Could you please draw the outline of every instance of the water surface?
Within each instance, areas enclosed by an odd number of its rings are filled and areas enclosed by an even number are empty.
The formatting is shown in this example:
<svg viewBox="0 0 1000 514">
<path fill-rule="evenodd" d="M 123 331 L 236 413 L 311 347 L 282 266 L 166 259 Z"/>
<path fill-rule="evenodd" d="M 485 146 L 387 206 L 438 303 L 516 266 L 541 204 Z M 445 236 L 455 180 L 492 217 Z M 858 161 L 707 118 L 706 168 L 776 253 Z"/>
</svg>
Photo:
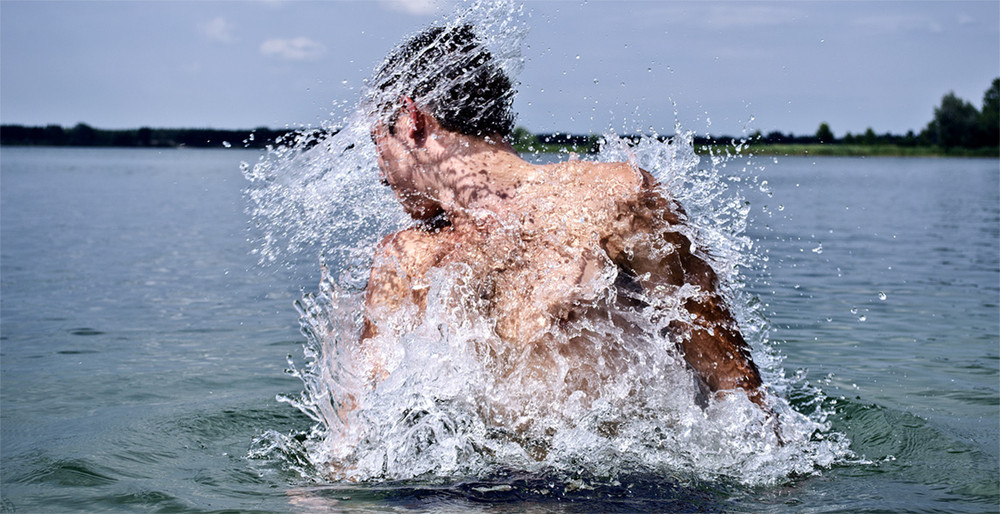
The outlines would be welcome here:
<svg viewBox="0 0 1000 514">
<path fill-rule="evenodd" d="M 251 447 L 265 431 L 291 433 L 308 430 L 312 422 L 274 396 L 297 392 L 303 384 L 284 373 L 286 355 L 301 356 L 302 340 L 292 302 L 318 284 L 318 260 L 305 256 L 284 266 L 259 267 L 249 242 L 239 161 L 255 162 L 257 153 L 239 150 L 137 150 L 4 148 L 0 156 L 0 447 L 3 508 L 24 512 L 116 510 L 246 511 L 279 512 L 351 507 L 374 510 L 445 507 L 480 510 L 684 510 L 769 511 L 896 510 L 994 511 L 998 508 L 1000 320 L 1000 171 L 996 160 L 930 159 L 757 158 L 743 171 L 743 161 L 729 161 L 733 176 L 755 178 L 730 184 L 744 189 L 752 206 L 749 230 L 767 269 L 746 270 L 749 289 L 762 301 L 773 328 L 771 336 L 789 374 L 802 373 L 826 394 L 833 430 L 849 436 L 857 460 L 767 487 L 750 488 L 728 483 L 679 483 L 668 477 L 632 476 L 624 486 L 584 490 L 532 476 L 470 477 L 445 483 L 326 484 L 293 471 L 294 447 L 286 457 L 250 458 Z"/>
</svg>

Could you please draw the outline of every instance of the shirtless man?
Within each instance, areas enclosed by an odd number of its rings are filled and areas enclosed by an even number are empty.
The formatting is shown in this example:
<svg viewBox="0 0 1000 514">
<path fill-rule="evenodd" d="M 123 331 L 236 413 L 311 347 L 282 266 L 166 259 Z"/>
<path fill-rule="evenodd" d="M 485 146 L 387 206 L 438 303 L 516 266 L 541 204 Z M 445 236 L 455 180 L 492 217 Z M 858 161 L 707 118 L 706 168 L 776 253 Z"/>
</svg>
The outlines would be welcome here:
<svg viewBox="0 0 1000 514">
<path fill-rule="evenodd" d="M 610 304 L 640 309 L 658 308 L 668 321 L 663 327 L 703 387 L 715 394 L 742 389 L 753 402 L 763 405 L 760 376 L 740 331 L 717 290 L 717 277 L 711 266 L 698 255 L 685 231 L 683 211 L 647 172 L 625 163 L 566 162 L 546 165 L 534 165 L 520 158 L 510 145 L 512 85 L 468 26 L 429 30 L 413 38 L 388 59 L 374 79 L 379 117 L 372 132 L 383 179 L 418 225 L 385 237 L 377 251 L 366 292 L 362 346 L 374 384 L 391 372 L 383 358 L 399 330 L 399 312 L 416 320 L 424 315 L 434 273 L 451 269 L 462 276 L 473 307 L 494 322 L 493 329 L 505 348 L 489 357 L 502 377 L 518 373 L 513 367 L 527 367 L 544 384 L 556 358 L 570 363 L 570 370 L 557 377 L 562 388 L 587 394 L 596 387 L 593 375 L 575 374 L 572 369 L 614 356 L 614 345 L 596 343 L 580 332 L 566 336 L 567 326 L 580 318 L 606 316 Z M 637 330 L 625 320 L 613 320 L 626 332 Z M 448 77 L 444 70 L 459 69 Z"/>
</svg>

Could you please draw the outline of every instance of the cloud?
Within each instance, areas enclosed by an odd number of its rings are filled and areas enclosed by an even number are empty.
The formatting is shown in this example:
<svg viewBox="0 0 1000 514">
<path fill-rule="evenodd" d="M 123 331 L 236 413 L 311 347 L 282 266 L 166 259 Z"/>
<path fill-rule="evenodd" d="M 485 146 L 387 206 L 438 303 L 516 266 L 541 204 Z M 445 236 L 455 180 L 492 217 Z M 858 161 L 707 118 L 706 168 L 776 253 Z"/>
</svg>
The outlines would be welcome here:
<svg viewBox="0 0 1000 514">
<path fill-rule="evenodd" d="M 323 56 L 326 50 L 325 46 L 318 42 L 304 37 L 298 37 L 289 39 L 273 38 L 264 41 L 260 46 L 260 51 L 262 55 L 292 61 L 306 61 L 317 60 Z"/>
<path fill-rule="evenodd" d="M 441 0 L 381 0 L 381 4 L 391 10 L 403 12 L 414 15 L 426 15 L 433 14 L 442 7 L 444 2 Z"/>
<path fill-rule="evenodd" d="M 235 39 L 233 33 L 235 25 L 221 17 L 216 17 L 210 21 L 200 25 L 199 28 L 203 35 L 212 40 L 224 43 L 232 43 Z"/>
</svg>

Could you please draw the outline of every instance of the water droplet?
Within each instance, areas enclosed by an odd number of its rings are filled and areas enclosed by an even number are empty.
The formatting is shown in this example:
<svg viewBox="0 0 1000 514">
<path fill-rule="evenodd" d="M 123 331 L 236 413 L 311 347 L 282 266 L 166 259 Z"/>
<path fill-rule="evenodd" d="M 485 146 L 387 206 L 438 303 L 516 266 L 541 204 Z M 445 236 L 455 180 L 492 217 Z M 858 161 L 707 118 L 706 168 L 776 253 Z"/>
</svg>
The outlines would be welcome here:
<svg viewBox="0 0 1000 514">
<path fill-rule="evenodd" d="M 599 84 L 599 80 L 596 78 L 594 78 L 593 81 L 594 84 Z"/>
<path fill-rule="evenodd" d="M 582 57 L 579 54 L 575 56 L 575 59 L 579 60 Z"/>
<path fill-rule="evenodd" d="M 878 294 L 878 296 L 881 301 L 885 301 L 887 298 L 887 296 L 885 292 L 880 291 Z"/>
</svg>

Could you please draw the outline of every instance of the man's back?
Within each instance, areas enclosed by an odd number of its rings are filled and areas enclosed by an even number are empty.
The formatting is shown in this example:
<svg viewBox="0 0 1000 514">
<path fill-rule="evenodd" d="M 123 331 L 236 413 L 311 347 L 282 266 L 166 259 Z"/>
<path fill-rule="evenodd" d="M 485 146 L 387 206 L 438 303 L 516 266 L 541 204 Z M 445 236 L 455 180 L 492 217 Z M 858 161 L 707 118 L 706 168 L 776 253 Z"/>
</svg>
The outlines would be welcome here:
<svg viewBox="0 0 1000 514">
<path fill-rule="evenodd" d="M 595 282 L 612 261 L 600 245 L 611 232 L 630 199 L 636 197 L 642 180 L 628 180 L 628 173 L 639 176 L 623 165 L 605 165 L 577 162 L 540 167 L 536 176 L 515 184 L 505 199 L 494 207 L 473 210 L 454 220 L 446 227 L 430 230 L 413 228 L 391 235 L 383 241 L 369 285 L 368 304 L 373 307 L 384 305 L 398 308 L 408 303 L 422 311 L 425 299 L 420 296 L 428 272 L 434 269 L 454 268 L 468 278 L 485 312 L 497 320 L 497 333 L 511 344 L 523 345 L 531 342 L 572 311 L 574 306 L 596 298 Z"/>
<path fill-rule="evenodd" d="M 656 190 L 648 174 L 624 164 L 606 164 L 574 161 L 539 167 L 506 185 L 497 201 L 453 215 L 450 225 L 435 230 L 411 229 L 387 237 L 379 250 L 368 287 L 366 337 L 375 380 L 392 370 L 381 360 L 403 333 L 420 323 L 434 278 L 448 273 L 461 284 L 455 300 L 491 322 L 498 340 L 484 346 L 484 355 L 499 378 L 517 383 L 517 389 L 557 400 L 576 393 L 591 401 L 602 383 L 627 366 L 628 349 L 620 346 L 621 338 L 604 332 L 635 332 L 637 324 L 629 322 L 628 315 L 651 307 L 672 318 L 681 309 L 704 304 L 699 295 L 715 294 L 715 277 L 707 263 L 693 255 L 675 208 Z M 704 359 L 719 359 L 714 368 L 737 359 L 735 373 L 754 375 L 746 382 L 713 376 L 707 368 L 701 378 L 713 389 L 758 386 L 755 367 L 742 362 L 746 349 L 742 339 L 729 338 L 715 348 L 700 348 Z M 683 353 L 693 350 L 685 339 L 703 347 L 687 322 L 671 325 Z M 704 324 L 729 326 L 733 322 L 726 311 L 703 312 Z"/>
</svg>

